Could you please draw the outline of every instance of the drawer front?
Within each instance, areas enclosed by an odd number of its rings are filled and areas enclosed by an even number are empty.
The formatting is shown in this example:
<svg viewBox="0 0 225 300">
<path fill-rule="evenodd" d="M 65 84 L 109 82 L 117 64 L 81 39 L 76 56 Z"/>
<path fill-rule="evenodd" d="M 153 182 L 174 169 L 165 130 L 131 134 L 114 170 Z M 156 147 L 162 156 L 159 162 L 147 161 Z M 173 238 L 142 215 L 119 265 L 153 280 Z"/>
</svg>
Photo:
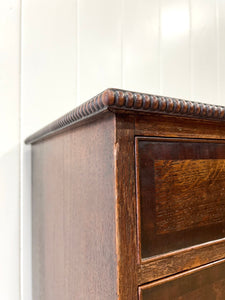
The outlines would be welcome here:
<svg viewBox="0 0 225 300">
<path fill-rule="evenodd" d="M 184 300 L 225 300 L 225 262 L 223 261 L 217 263 L 211 264 L 204 267 L 201 267 L 191 271 L 164 279 L 165 280 L 160 280 L 151 284 L 145 285 L 139 288 L 139 300 L 177 300 L 175 299 Z"/>
<path fill-rule="evenodd" d="M 142 258 L 145 258 L 196 245 L 225 237 L 225 145 L 223 142 L 195 139 L 197 140 L 161 138 L 141 138 L 136 138 L 136 173 L 139 209 L 139 239 Z"/>
</svg>

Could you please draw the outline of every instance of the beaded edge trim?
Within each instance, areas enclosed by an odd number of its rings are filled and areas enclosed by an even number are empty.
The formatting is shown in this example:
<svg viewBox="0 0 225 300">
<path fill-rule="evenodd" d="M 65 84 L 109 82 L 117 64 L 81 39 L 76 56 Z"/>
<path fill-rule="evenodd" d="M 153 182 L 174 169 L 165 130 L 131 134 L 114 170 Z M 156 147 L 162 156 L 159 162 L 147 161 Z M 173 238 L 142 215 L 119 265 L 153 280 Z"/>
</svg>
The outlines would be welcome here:
<svg viewBox="0 0 225 300">
<path fill-rule="evenodd" d="M 219 120 L 225 120 L 225 107 L 216 105 L 213 105 L 185 100 L 175 98 L 152 95 L 117 89 L 108 89 L 94 97 L 45 127 L 28 137 L 25 141 L 26 145 L 32 143 L 54 132 L 85 119 L 106 110 L 110 107 L 123 110 L 129 110 L 160 113 L 177 116 L 182 116 L 200 118 Z"/>
</svg>

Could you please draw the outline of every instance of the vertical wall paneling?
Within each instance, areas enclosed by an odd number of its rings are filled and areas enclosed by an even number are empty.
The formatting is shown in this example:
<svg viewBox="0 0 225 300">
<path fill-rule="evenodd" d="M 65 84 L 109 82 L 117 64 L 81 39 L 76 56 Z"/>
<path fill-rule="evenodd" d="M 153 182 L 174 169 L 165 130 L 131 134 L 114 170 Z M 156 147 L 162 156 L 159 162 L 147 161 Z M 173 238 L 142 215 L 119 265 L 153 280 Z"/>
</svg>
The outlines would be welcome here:
<svg viewBox="0 0 225 300">
<path fill-rule="evenodd" d="M 64 0 L 34 1 L 24 0 L 22 12 L 23 17 L 22 26 L 22 89 L 23 111 L 23 126 L 25 136 L 45 125 L 45 124 L 71 109 L 74 108 L 76 92 L 76 0 L 62 1 Z"/>
<path fill-rule="evenodd" d="M 19 218 L 19 125 L 19 113 L 20 109 L 19 104 L 20 58 L 19 60 L 20 50 L 20 1 L 17 0 L 13 1 L 0 1 L 0 94 L 0 106 L 1 110 L 0 119 L 0 134 L 1 138 L 0 157 L 0 234 L 1 238 L 0 257 L 0 299 L 13 300 L 19 300 L 20 296 L 19 281 L 20 283 L 19 270 L 19 237 L 20 233 Z"/>
<path fill-rule="evenodd" d="M 218 98 L 217 103 L 220 104 L 225 104 L 225 1 L 221 0 L 216 0 L 217 8 L 217 31 L 218 29 L 217 38 L 217 45 L 218 49 L 217 53 L 218 57 L 217 61 L 218 65 Z"/>
<path fill-rule="evenodd" d="M 124 2 L 123 9 L 124 7 L 123 18 L 123 87 L 126 89 L 134 90 L 158 94 L 160 85 L 159 80 L 159 59 L 160 55 L 159 46 L 159 19 L 160 1 L 154 1 L 142 0 L 138 1 L 134 0 L 123 0 Z"/>
<path fill-rule="evenodd" d="M 216 13 L 216 0 L 190 0 L 191 6 L 191 99 L 214 104 L 218 103 L 217 78 L 217 52 Z"/>
<path fill-rule="evenodd" d="M 183 98 L 189 98 L 190 96 L 190 55 L 190 23 L 189 0 L 161 0 L 160 19 L 160 55 L 161 87 L 160 93 L 163 95 L 173 96 Z"/>
<path fill-rule="evenodd" d="M 108 87 L 121 87 L 121 4 L 121 0 L 116 0 L 112 1 L 108 0 L 99 0 L 93 1 L 85 0 L 81 0 L 78 5 L 79 15 L 78 49 L 78 58 L 79 62 L 78 67 L 78 89 L 79 93 L 78 97 L 78 101 L 81 102 L 88 99 Z"/>
</svg>

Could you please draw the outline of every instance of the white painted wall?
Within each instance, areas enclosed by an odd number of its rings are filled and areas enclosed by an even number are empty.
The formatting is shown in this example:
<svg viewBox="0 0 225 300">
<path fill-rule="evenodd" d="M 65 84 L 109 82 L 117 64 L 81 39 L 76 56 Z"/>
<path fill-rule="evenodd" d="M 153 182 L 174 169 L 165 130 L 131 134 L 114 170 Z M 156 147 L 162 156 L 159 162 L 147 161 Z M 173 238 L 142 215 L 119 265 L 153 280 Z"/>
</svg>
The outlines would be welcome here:
<svg viewBox="0 0 225 300">
<path fill-rule="evenodd" d="M 25 137 L 73 108 L 108 87 L 115 87 L 225 105 L 225 0 L 68 0 L 0 0 L 0 105 L 1 109 L 0 128 L 1 136 L 0 159 L 0 193 L 1 197 L 0 224 L 1 241 L 0 254 L 0 299 L 9 300 L 31 300 L 31 256 L 30 171 L 30 148 L 22 143 Z"/>
<path fill-rule="evenodd" d="M 20 182 L 19 169 L 19 158 L 20 154 L 19 149 L 19 119 L 20 105 L 19 100 L 20 86 L 20 5 L 18 1 L 1 1 L 0 2 L 0 135 L 1 139 L 0 150 L 0 242 L 0 299 L 15 300 L 19 299 L 20 274 L 19 269 L 19 259 L 20 251 L 19 244 L 20 230 L 19 209 L 20 205 L 19 186 Z"/>
</svg>

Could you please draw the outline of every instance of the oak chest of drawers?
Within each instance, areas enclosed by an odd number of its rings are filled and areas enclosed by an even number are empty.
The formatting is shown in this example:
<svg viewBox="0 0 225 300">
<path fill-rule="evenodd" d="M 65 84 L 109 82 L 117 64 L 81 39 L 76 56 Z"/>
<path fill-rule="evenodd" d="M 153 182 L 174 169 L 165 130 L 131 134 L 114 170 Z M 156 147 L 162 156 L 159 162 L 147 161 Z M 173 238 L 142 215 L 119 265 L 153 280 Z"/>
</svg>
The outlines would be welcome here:
<svg viewBox="0 0 225 300">
<path fill-rule="evenodd" d="M 32 144 L 32 196 L 33 232 L 33 292 L 34 300 L 122 300 L 225 299 L 225 107 L 113 89 L 108 89 L 31 136 L 25 141 Z"/>
</svg>

